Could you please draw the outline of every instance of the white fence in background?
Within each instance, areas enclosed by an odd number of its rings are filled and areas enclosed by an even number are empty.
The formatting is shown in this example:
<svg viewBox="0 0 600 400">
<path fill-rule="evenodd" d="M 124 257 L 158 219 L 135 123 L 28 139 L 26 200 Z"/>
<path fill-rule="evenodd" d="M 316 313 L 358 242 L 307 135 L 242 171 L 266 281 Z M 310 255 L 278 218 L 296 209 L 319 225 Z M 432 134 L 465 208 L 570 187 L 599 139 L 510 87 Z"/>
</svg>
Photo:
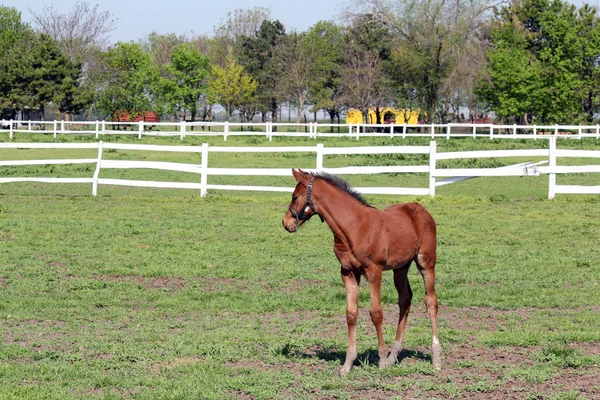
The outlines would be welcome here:
<svg viewBox="0 0 600 400">
<path fill-rule="evenodd" d="M 209 146 L 206 142 L 201 146 L 176 146 L 106 143 L 102 142 L 78 144 L 74 143 L 0 143 L 0 149 L 98 149 L 97 158 L 79 159 L 57 159 L 0 161 L 0 166 L 48 165 L 55 164 L 96 164 L 92 178 L 7 177 L 0 178 L 0 183 L 20 182 L 73 183 L 92 183 L 92 195 L 97 195 L 98 185 L 114 185 L 165 188 L 195 189 L 200 191 L 201 196 L 205 196 L 208 189 L 223 190 L 292 192 L 294 187 L 248 186 L 207 184 L 208 176 L 224 175 L 233 176 L 291 176 L 291 168 L 209 168 L 209 153 L 227 152 L 234 153 L 278 153 L 307 152 L 316 154 L 315 170 L 336 174 L 423 173 L 429 174 L 429 186 L 424 188 L 382 187 L 356 187 L 363 194 L 420 195 L 435 196 L 436 187 L 474 177 L 489 176 L 534 176 L 549 174 L 549 199 L 553 199 L 556 193 L 600 194 L 600 186 L 556 185 L 556 175 L 571 173 L 600 173 L 600 165 L 570 166 L 557 165 L 557 159 L 561 157 L 580 158 L 600 158 L 600 150 L 564 150 L 556 148 L 556 136 L 550 136 L 548 149 L 466 151 L 438 153 L 435 141 L 431 141 L 429 146 L 392 146 L 336 147 L 327 148 L 323 145 L 291 147 L 229 147 Z M 332 168 L 324 167 L 324 157 L 332 154 L 429 154 L 429 161 L 427 165 L 407 166 L 356 166 Z M 153 169 L 196 173 L 200 175 L 199 182 L 172 182 L 99 178 L 101 169 Z M 103 159 L 103 150 L 122 150 L 200 153 L 200 164 L 189 164 L 173 162 L 118 160 Z M 498 168 L 437 168 L 437 160 L 485 158 L 491 157 L 548 157 L 547 161 L 535 163 L 530 162 Z M 540 166 L 547 162 L 549 166 Z"/>
<path fill-rule="evenodd" d="M 97 138 L 107 135 L 136 135 L 140 139 L 144 136 L 179 136 L 182 140 L 189 136 L 223 136 L 225 141 L 230 136 L 266 136 L 270 141 L 274 136 L 301 137 L 350 137 L 358 140 L 361 136 L 399 138 L 415 137 L 446 138 L 458 137 L 487 138 L 491 139 L 502 138 L 510 138 L 529 139 L 546 138 L 550 135 L 580 139 L 586 137 L 600 139 L 600 125 L 547 125 L 543 126 L 480 124 L 352 124 L 306 123 L 302 124 L 277 122 L 251 123 L 205 122 L 161 122 L 155 123 L 143 122 L 79 121 L 31 121 L 1 120 L 0 125 L 0 132 L 8 132 L 11 141 L 15 133 L 24 133 L 41 132 L 54 135 L 73 134 L 93 135 Z M 341 133 L 330 133 L 330 129 L 339 130 Z"/>
</svg>

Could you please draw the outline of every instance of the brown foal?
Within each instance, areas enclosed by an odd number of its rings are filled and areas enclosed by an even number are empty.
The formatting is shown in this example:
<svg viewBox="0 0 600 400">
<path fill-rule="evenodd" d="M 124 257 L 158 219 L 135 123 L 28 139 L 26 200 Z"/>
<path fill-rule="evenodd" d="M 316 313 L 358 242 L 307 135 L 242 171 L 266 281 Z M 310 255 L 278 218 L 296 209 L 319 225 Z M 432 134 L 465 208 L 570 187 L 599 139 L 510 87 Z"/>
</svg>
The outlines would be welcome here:
<svg viewBox="0 0 600 400">
<path fill-rule="evenodd" d="M 381 368 L 394 364 L 402 349 L 403 339 L 412 298 L 412 292 L 407 275 L 411 262 L 415 262 L 425 284 L 425 302 L 433 330 L 432 361 L 434 368 L 440 370 L 442 349 L 438 337 L 437 323 L 438 303 L 435 290 L 436 226 L 432 216 L 421 205 L 414 203 L 393 205 L 382 211 L 371 206 L 341 178 L 324 173 L 310 173 L 294 169 L 293 175 L 297 182 L 291 202 L 282 222 L 287 232 L 296 232 L 299 226 L 316 214 L 331 228 L 334 238 L 334 251 L 341 265 L 341 276 L 346 290 L 348 335 L 348 347 L 345 362 L 339 371 L 341 375 L 347 375 L 357 357 L 356 338 L 356 327 L 358 311 L 359 284 L 362 275 L 368 281 L 370 292 L 370 317 L 376 329 L 378 341 L 379 364 Z M 394 283 L 398 293 L 399 317 L 396 336 L 391 351 L 387 354 L 382 331 L 383 314 L 381 304 L 382 273 L 385 269 L 394 271 Z"/>
</svg>

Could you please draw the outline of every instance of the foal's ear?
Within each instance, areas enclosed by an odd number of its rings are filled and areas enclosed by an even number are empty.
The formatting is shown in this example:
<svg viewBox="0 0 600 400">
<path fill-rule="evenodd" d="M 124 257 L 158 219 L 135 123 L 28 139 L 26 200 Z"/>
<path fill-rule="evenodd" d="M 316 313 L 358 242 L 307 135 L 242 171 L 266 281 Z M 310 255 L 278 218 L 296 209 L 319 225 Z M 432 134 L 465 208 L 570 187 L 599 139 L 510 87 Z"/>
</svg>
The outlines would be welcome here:
<svg viewBox="0 0 600 400">
<path fill-rule="evenodd" d="M 311 175 L 305 172 L 300 169 L 292 169 L 292 173 L 296 181 L 305 185 L 307 185 Z"/>
</svg>

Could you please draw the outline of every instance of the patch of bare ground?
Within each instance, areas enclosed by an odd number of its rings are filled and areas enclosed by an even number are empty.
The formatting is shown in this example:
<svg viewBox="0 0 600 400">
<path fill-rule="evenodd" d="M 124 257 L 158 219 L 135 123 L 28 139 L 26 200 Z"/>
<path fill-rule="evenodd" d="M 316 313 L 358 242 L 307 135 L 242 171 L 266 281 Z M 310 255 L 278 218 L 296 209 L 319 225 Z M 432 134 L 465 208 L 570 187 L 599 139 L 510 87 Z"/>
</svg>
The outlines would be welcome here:
<svg viewBox="0 0 600 400">
<path fill-rule="evenodd" d="M 4 288 L 8 286 L 8 280 L 4 277 L 0 277 L 0 287 Z"/>
<path fill-rule="evenodd" d="M 159 375 L 162 371 L 166 371 L 174 369 L 181 366 L 189 365 L 193 365 L 198 363 L 202 361 L 202 359 L 198 357 L 183 357 L 152 364 L 150 368 L 153 375 Z"/>
<path fill-rule="evenodd" d="M 488 347 L 472 343 L 467 337 L 462 344 L 444 343 L 444 369 L 435 375 L 411 373 L 407 376 L 394 376 L 382 378 L 381 384 L 390 388 L 384 389 L 373 387 L 370 378 L 353 378 L 357 381 L 347 387 L 346 392 L 351 398 L 372 399 L 385 399 L 395 396 L 405 399 L 455 398 L 484 399 L 548 399 L 570 392 L 579 394 L 582 399 L 600 399 L 600 369 L 597 365 L 575 368 L 549 367 L 544 377 L 526 376 L 530 372 L 534 373 L 545 366 L 535 355 L 543 346 L 520 347 L 516 346 Z M 441 309 L 440 318 L 446 328 L 464 332 L 483 331 L 498 331 L 509 323 L 517 324 L 547 310 L 527 309 L 497 310 L 479 307 L 451 308 Z M 289 361 L 275 366 L 253 361 L 230 363 L 229 367 L 265 370 L 283 367 L 300 376 L 320 370 L 331 371 L 340 366 L 345 356 L 345 348 L 328 349 L 320 345 L 313 345 L 303 348 L 288 348 L 282 354 L 289 354 Z M 343 313 L 325 316 L 317 312 L 304 311 L 289 313 L 270 313 L 260 316 L 264 329 L 274 334 L 290 334 L 289 327 L 318 319 L 318 331 L 311 334 L 326 338 L 346 336 L 346 322 Z M 430 360 L 430 349 L 427 345 L 404 349 L 400 357 L 400 365 L 407 367 Z M 363 307 L 359 312 L 358 328 L 359 344 L 363 335 L 375 335 L 368 310 Z M 411 335 L 411 324 L 427 324 L 428 317 L 424 305 L 415 304 L 411 310 L 407 335 Z M 575 349 L 587 356 L 596 356 L 600 354 L 600 343 L 568 343 L 567 348 Z M 395 324 L 397 316 L 397 306 L 384 305 L 385 324 Z M 567 316 L 588 309 L 595 310 L 599 307 L 552 310 L 556 314 Z M 304 395 L 312 398 L 324 399 L 330 396 L 327 391 L 316 388 Z M 377 363 L 376 348 L 360 355 L 371 363 Z M 291 398 L 297 388 L 292 386 L 282 393 L 283 397 Z M 518 369 L 523 371 L 523 378 L 517 374 Z M 532 383 L 539 379 L 542 383 Z"/>
<path fill-rule="evenodd" d="M 165 289 L 178 290 L 183 289 L 186 285 L 186 279 L 173 277 L 160 277 L 154 278 L 135 275 L 96 275 L 94 278 L 102 282 L 112 283 L 117 282 L 125 282 L 132 283 L 151 289 Z"/>
</svg>

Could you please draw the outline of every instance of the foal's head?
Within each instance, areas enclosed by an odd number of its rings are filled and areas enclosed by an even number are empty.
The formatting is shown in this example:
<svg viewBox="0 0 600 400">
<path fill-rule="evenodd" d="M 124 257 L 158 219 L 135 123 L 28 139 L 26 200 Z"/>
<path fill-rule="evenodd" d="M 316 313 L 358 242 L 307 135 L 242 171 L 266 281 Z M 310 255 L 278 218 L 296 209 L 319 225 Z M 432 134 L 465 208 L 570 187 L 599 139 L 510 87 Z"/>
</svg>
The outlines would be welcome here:
<svg viewBox="0 0 600 400">
<path fill-rule="evenodd" d="M 292 172 L 295 179 L 298 182 L 292 195 L 292 200 L 282 221 L 284 227 L 288 232 L 292 233 L 297 231 L 298 227 L 317 213 L 311 199 L 312 185 L 315 178 L 313 175 L 298 169 L 293 169 Z"/>
</svg>

